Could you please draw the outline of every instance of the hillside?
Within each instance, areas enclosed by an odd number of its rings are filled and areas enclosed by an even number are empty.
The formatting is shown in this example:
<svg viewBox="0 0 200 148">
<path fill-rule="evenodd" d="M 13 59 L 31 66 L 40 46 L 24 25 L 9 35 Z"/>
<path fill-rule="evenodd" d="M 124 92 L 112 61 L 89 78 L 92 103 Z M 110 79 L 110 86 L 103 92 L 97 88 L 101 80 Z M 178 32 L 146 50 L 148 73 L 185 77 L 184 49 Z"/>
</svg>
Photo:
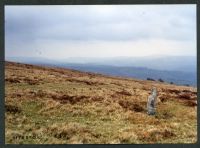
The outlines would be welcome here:
<svg viewBox="0 0 200 148">
<path fill-rule="evenodd" d="M 70 57 L 63 59 L 59 59 L 55 60 L 46 58 L 38 57 L 5 57 L 8 61 L 12 61 L 26 63 L 41 63 L 50 64 L 55 63 L 59 64 L 72 63 L 76 64 L 97 65 L 111 66 L 124 67 L 145 67 L 150 69 L 161 70 L 174 71 L 189 72 L 196 73 L 197 56 L 168 56 L 164 55 L 166 56 L 154 56 L 134 57 L 122 57 L 124 56 L 118 57 L 101 57 L 103 58 L 97 57 Z"/>
<path fill-rule="evenodd" d="M 7 60 L 10 61 L 38 65 L 46 65 L 58 67 L 74 69 L 82 71 L 91 72 L 97 72 L 103 74 L 114 76 L 128 77 L 145 80 L 148 78 L 151 78 L 156 80 L 161 79 L 169 83 L 172 82 L 177 85 L 188 85 L 196 87 L 197 85 L 196 57 L 194 56 L 147 56 L 145 57 L 114 57 L 100 58 L 78 57 L 74 57 L 63 59 L 56 60 L 44 58 L 32 57 L 6 57 Z"/>
<path fill-rule="evenodd" d="M 134 143 L 138 144 L 149 143 L 193 143 L 197 141 L 197 89 L 193 87 L 179 86 L 164 83 L 118 77 L 114 77 L 103 75 L 67 69 L 59 68 L 35 66 L 26 64 L 22 64 L 11 62 L 6 62 L 5 71 L 5 107 L 6 111 L 5 116 L 5 131 L 6 143 L 19 144 L 46 144 L 87 143 L 128 144 Z M 148 116 L 146 113 L 146 100 L 153 85 L 158 89 L 158 95 L 157 114 L 154 116 Z"/>
<path fill-rule="evenodd" d="M 63 68 L 67 68 L 79 70 L 87 72 L 92 72 L 104 74 L 114 76 L 128 77 L 133 78 L 145 80 L 148 78 L 151 78 L 155 80 L 161 79 L 168 83 L 172 82 L 177 85 L 186 85 L 197 86 L 197 79 L 196 72 L 190 72 L 174 71 L 158 70 L 141 67 L 127 67 L 111 66 L 101 65 L 83 64 L 65 63 L 63 64 L 57 64 L 54 66 L 58 66 Z M 51 65 L 53 64 L 48 64 Z"/>
</svg>

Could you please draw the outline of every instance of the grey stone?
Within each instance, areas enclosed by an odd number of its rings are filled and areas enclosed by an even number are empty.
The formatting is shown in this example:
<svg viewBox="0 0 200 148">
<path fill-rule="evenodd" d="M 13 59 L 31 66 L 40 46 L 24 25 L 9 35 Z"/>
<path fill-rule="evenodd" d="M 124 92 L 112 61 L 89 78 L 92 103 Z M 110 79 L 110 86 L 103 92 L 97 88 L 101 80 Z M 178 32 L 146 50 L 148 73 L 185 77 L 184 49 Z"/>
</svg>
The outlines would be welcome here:
<svg viewBox="0 0 200 148">
<path fill-rule="evenodd" d="M 148 97 L 147 104 L 147 111 L 148 115 L 155 115 L 156 111 L 156 107 L 157 95 L 157 90 L 154 86 L 151 91 L 151 95 Z"/>
</svg>

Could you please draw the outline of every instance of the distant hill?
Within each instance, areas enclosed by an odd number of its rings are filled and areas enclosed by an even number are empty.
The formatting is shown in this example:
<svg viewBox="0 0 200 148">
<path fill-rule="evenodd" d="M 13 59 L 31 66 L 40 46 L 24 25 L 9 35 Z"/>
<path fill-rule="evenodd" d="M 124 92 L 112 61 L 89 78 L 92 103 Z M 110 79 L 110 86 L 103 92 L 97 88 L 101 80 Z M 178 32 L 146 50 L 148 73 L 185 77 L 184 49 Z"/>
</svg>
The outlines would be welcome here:
<svg viewBox="0 0 200 148">
<path fill-rule="evenodd" d="M 172 82 L 179 85 L 184 85 L 188 84 L 194 86 L 196 86 L 196 73 L 192 72 L 171 71 L 157 70 L 140 67 L 120 67 L 112 66 L 98 65 L 80 64 L 76 64 L 70 63 L 72 64 L 67 63 L 69 64 L 61 64 L 57 65 L 57 66 L 79 70 L 87 72 L 93 72 L 111 75 L 114 76 L 130 77 L 135 78 L 146 80 L 147 78 L 151 78 L 157 80 L 161 78 L 163 80 L 169 83 Z"/>
<path fill-rule="evenodd" d="M 156 80 L 161 79 L 169 83 L 172 82 L 179 85 L 190 85 L 195 86 L 197 85 L 196 62 L 196 58 L 187 56 L 174 57 L 170 56 L 171 57 L 147 57 L 139 58 L 127 57 L 105 58 L 70 58 L 63 60 L 53 60 L 41 58 L 19 58 L 15 57 L 7 58 L 8 60 L 31 64 L 42 65 L 47 65 L 57 67 L 70 68 L 83 71 L 93 72 L 111 75 L 116 76 L 129 77 L 141 79 L 146 80 L 147 78 L 151 78 Z"/>
<path fill-rule="evenodd" d="M 196 65 L 197 61 L 196 57 L 192 56 L 147 56 L 145 57 L 120 57 L 100 58 L 88 58 L 76 57 L 68 58 L 64 60 L 62 60 L 62 62 L 73 63 L 82 64 L 86 64 L 105 65 L 111 66 L 128 67 L 144 67 L 152 69 L 161 70 L 177 71 L 192 72 L 196 72 Z"/>
<path fill-rule="evenodd" d="M 177 71 L 192 72 L 196 72 L 197 68 L 197 57 L 193 56 L 148 56 L 144 57 L 107 57 L 101 58 L 81 57 L 70 57 L 70 58 L 54 60 L 46 58 L 32 57 L 6 57 L 6 60 L 11 61 L 21 62 L 28 63 L 46 63 L 51 64 L 64 63 L 68 63 L 96 65 L 118 66 L 121 67 L 145 67 L 151 69 L 160 70 Z"/>
</svg>

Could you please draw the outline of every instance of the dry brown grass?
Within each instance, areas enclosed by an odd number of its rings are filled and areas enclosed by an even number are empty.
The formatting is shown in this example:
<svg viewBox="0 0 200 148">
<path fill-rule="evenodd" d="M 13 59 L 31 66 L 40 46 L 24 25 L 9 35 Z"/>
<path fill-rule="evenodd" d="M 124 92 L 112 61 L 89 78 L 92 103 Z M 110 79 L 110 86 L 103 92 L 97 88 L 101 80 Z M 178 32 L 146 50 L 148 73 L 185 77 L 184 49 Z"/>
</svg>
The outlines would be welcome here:
<svg viewBox="0 0 200 148">
<path fill-rule="evenodd" d="M 93 143 L 109 144 L 142 143 L 195 143 L 197 139 L 197 89 L 192 87 L 179 86 L 151 81 L 145 81 L 127 78 L 114 77 L 60 68 L 44 67 L 8 62 L 6 62 L 5 79 L 5 107 L 6 111 L 5 116 L 5 129 L 6 143 L 19 144 L 63 144 L 70 143 L 74 144 Z M 155 116 L 148 116 L 146 112 L 146 104 L 147 98 L 151 91 L 152 85 L 158 88 L 158 97 L 157 112 Z"/>
</svg>

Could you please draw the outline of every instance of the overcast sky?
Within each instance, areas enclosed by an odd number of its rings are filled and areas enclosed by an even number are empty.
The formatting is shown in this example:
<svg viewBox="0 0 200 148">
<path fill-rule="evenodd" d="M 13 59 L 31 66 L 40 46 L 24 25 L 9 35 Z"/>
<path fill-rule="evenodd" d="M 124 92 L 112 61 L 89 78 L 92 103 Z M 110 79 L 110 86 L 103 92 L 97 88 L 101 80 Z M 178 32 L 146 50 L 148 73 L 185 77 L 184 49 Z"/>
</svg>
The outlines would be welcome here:
<svg viewBox="0 0 200 148">
<path fill-rule="evenodd" d="M 5 6 L 5 57 L 46 57 L 54 59 L 58 59 L 70 57 L 104 57 L 127 56 L 141 56 L 164 55 L 187 55 L 196 56 L 196 5 L 95 5 L 88 6 L 84 5 L 80 6 L 76 5 L 72 6 Z"/>
</svg>

